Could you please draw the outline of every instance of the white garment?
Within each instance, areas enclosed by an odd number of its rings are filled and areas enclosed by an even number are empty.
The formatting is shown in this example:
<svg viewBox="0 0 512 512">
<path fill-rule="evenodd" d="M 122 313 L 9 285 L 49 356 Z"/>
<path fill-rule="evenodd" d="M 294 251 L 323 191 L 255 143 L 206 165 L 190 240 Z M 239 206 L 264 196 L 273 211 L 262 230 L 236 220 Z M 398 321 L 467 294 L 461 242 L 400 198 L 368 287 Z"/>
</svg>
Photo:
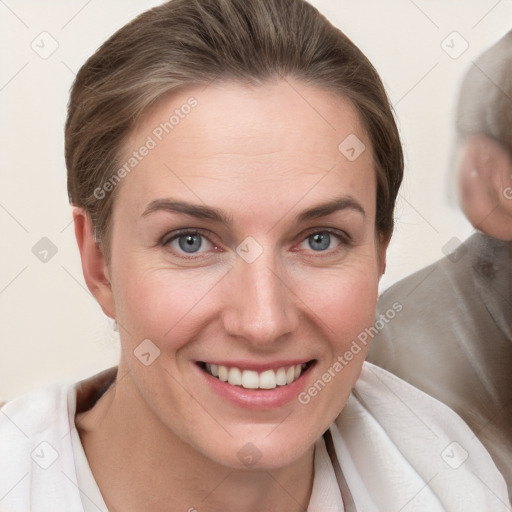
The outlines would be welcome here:
<svg viewBox="0 0 512 512">
<path fill-rule="evenodd" d="M 364 363 L 362 373 L 344 409 L 330 428 L 336 454 L 358 512 L 435 512 L 439 511 L 492 512 L 510 511 L 505 483 L 486 450 L 462 420 L 444 405 L 389 373 L 369 363 Z M 102 512 L 107 510 L 88 464 L 74 425 L 77 385 L 51 387 L 30 393 L 7 404 L 0 412 L 0 512 Z M 315 445 L 315 475 L 308 512 L 340 512 L 344 510 L 333 468 L 322 437 Z"/>
<path fill-rule="evenodd" d="M 458 247 L 457 251 L 405 278 L 386 290 L 379 299 L 376 317 L 388 311 L 393 311 L 393 304 L 398 303 L 404 308 L 391 321 L 387 322 L 373 340 L 368 355 L 368 360 L 378 365 L 446 404 L 459 414 L 487 448 L 506 480 L 512 495 L 512 241 L 507 242 L 495 239 L 482 233 L 475 233 Z"/>
</svg>

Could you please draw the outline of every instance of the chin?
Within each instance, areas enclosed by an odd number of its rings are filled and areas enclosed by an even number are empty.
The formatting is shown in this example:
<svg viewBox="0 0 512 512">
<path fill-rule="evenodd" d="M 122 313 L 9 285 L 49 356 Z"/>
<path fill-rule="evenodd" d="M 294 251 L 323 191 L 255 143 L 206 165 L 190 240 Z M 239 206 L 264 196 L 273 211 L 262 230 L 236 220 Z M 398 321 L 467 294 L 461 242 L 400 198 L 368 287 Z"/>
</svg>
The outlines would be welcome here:
<svg viewBox="0 0 512 512">
<path fill-rule="evenodd" d="M 313 447 L 317 439 L 313 436 L 306 436 L 302 431 L 300 435 L 295 435 L 287 430 L 280 433 L 275 432 L 268 435 L 269 428 L 265 428 L 265 434 L 256 436 L 254 432 L 250 435 L 240 434 L 231 438 L 229 442 L 217 445 L 213 450 L 207 449 L 202 453 L 210 452 L 209 457 L 224 466 L 238 470 L 276 470 L 288 466 L 307 454 Z M 297 430 L 300 431 L 300 426 L 296 425 Z"/>
</svg>

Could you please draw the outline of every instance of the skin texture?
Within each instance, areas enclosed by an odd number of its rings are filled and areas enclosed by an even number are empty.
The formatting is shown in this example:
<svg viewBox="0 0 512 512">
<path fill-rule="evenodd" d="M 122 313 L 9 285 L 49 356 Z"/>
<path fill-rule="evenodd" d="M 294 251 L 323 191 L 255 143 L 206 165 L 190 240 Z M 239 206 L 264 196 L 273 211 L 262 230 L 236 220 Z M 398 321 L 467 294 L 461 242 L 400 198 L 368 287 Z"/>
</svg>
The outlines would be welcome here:
<svg viewBox="0 0 512 512">
<path fill-rule="evenodd" d="M 79 207 L 74 210 L 75 227 L 86 283 L 106 314 L 118 321 L 122 350 L 117 382 L 91 410 L 77 416 L 77 426 L 94 475 L 110 510 L 170 510 L 216 510 L 305 510 L 312 489 L 314 444 L 343 407 L 358 376 L 367 351 L 363 350 L 316 396 L 305 406 L 295 398 L 282 406 L 254 411 L 232 404 L 210 389 L 195 361 L 244 360 L 261 364 L 281 360 L 315 360 L 303 387 L 307 388 L 327 370 L 365 327 L 372 325 L 380 278 L 384 269 L 386 243 L 379 243 L 375 230 L 376 182 L 371 145 L 355 111 L 345 99 L 288 79 L 255 88 L 227 82 L 184 90 L 161 99 L 143 118 L 126 142 L 121 161 L 125 161 L 172 112 L 194 96 L 198 105 L 120 182 L 113 212 L 112 257 L 109 267 L 92 236 L 88 217 Z M 223 210 L 233 225 L 161 210 L 142 216 L 149 202 L 165 197 Z M 348 207 L 326 216 L 298 222 L 300 212 L 336 198 L 352 198 L 365 212 Z M 204 237 L 199 254 L 185 254 L 172 234 L 183 228 L 200 230 Z M 355 134 L 367 147 L 355 161 L 349 161 L 337 148 L 349 134 Z M 147 367 L 133 353 L 145 338 L 159 348 L 160 356 Z M 263 251 L 252 263 L 247 263 L 235 250 L 250 235 Z M 262 457 L 249 468 L 236 455 L 248 442 L 255 446 Z M 333 229 L 329 247 L 322 251 L 311 249 L 309 235 Z"/>
<path fill-rule="evenodd" d="M 462 210 L 474 227 L 488 235 L 506 241 L 512 240 L 512 160 L 508 151 L 495 141 L 485 136 L 475 136 L 470 138 L 462 145 L 458 175 L 459 200 Z"/>
</svg>

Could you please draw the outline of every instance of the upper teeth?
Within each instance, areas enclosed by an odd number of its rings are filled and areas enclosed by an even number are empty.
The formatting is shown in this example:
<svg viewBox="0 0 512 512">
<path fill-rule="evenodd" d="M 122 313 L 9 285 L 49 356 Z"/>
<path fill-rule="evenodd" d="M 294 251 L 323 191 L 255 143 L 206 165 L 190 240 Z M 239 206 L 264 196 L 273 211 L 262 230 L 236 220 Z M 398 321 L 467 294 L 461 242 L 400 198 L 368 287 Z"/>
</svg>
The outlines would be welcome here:
<svg viewBox="0 0 512 512">
<path fill-rule="evenodd" d="M 248 389 L 272 389 L 278 386 L 283 386 L 289 384 L 298 379 L 306 365 L 307 364 L 298 364 L 287 368 L 281 367 L 276 370 L 270 369 L 259 373 L 253 370 L 241 370 L 236 367 L 228 367 L 221 365 L 206 363 L 206 370 L 212 375 L 218 378 L 222 381 L 234 385 L 241 386 Z"/>
</svg>

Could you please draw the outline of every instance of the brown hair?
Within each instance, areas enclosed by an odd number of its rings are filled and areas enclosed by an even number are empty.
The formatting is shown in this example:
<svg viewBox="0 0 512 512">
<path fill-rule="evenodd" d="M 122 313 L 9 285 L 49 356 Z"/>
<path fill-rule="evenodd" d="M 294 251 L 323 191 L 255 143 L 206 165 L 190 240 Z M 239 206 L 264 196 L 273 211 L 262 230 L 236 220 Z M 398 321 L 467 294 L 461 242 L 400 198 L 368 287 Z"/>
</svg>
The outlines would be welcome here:
<svg viewBox="0 0 512 512">
<path fill-rule="evenodd" d="M 303 0 L 173 0 L 142 14 L 116 32 L 84 64 L 77 75 L 71 91 L 65 134 L 65 153 L 68 172 L 68 192 L 71 203 L 86 209 L 91 218 L 97 239 L 101 244 L 108 263 L 111 216 L 116 187 L 100 199 L 95 191 L 115 175 L 119 165 L 119 155 L 125 139 L 147 108 L 166 93 L 177 88 L 207 83 L 219 79 L 260 85 L 271 79 L 287 76 L 338 94 L 350 100 L 360 116 L 372 144 L 377 177 L 377 231 L 387 239 L 392 234 L 394 205 L 403 174 L 403 155 L 400 139 L 388 98 L 376 70 L 360 50 L 312 6 Z"/>
<path fill-rule="evenodd" d="M 510 31 L 489 49 L 479 56 L 465 75 L 460 92 L 457 110 L 457 132 L 463 138 L 473 135 L 486 135 L 505 147 L 512 155 L 512 32 Z"/>
</svg>

